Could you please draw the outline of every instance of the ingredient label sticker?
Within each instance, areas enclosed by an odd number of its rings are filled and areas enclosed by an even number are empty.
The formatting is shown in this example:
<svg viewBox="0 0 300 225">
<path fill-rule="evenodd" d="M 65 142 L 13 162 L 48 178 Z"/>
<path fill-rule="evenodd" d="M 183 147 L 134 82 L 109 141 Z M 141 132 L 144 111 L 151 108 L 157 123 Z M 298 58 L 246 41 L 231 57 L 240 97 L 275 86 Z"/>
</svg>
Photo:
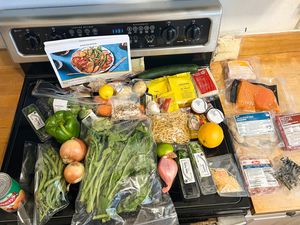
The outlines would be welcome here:
<svg viewBox="0 0 300 225">
<path fill-rule="evenodd" d="M 257 135 L 270 134 L 275 132 L 273 123 L 269 112 L 261 112 L 257 113 L 246 114 L 235 116 L 235 120 L 237 129 L 239 134 L 242 136 L 253 136 Z"/>
<path fill-rule="evenodd" d="M 180 159 L 179 162 L 180 162 L 180 166 L 183 178 L 185 184 L 194 183 L 195 181 L 195 180 L 192 168 L 191 163 L 189 158 L 183 158 L 185 159 Z"/>
<path fill-rule="evenodd" d="M 270 162 L 268 159 L 260 159 L 258 160 L 242 160 L 241 162 L 242 166 L 249 188 L 260 188 L 271 187 L 275 187 L 279 186 L 279 185 L 273 174 L 274 174 L 274 171 Z"/>
<path fill-rule="evenodd" d="M 283 132 L 283 139 L 287 147 L 288 146 L 291 148 L 300 146 L 300 114 L 293 114 L 295 115 L 291 115 L 283 116 L 279 117 L 279 124 L 280 128 Z"/>
<path fill-rule="evenodd" d="M 98 118 L 92 110 L 91 111 L 82 121 L 82 123 L 86 125 L 87 127 L 91 126 L 94 120 L 98 119 Z"/>
<path fill-rule="evenodd" d="M 207 177 L 211 176 L 207 161 L 206 160 L 205 155 L 202 153 L 195 153 L 193 154 L 199 171 L 201 177 L 204 178 L 202 177 Z"/>
<path fill-rule="evenodd" d="M 28 114 L 28 117 L 35 129 L 38 130 L 45 126 L 45 124 L 41 117 L 40 116 L 36 111 L 31 112 L 33 113 Z"/>
<path fill-rule="evenodd" d="M 53 102 L 53 108 L 54 112 L 60 111 L 63 110 L 68 110 L 67 104 L 68 106 L 68 101 L 66 100 L 58 99 L 54 99 Z"/>
</svg>

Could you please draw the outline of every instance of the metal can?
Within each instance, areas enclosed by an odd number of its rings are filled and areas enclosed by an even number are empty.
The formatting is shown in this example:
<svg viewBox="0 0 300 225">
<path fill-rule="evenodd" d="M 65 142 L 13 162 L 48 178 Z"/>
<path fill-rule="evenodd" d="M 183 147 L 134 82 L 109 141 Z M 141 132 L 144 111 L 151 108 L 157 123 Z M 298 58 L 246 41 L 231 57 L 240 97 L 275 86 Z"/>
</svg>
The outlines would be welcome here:
<svg viewBox="0 0 300 225">
<path fill-rule="evenodd" d="M 15 212 L 23 201 L 25 200 L 25 193 L 21 188 L 17 181 L 11 178 L 8 174 L 1 172 L 0 173 L 0 208 L 8 212 Z"/>
</svg>

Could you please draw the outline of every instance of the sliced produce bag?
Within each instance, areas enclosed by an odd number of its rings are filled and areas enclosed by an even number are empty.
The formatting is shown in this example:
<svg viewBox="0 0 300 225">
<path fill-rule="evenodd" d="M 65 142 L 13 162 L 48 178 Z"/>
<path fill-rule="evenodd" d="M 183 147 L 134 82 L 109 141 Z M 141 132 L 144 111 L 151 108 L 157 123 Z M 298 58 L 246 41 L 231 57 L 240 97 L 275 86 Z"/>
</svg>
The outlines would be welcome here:
<svg viewBox="0 0 300 225">
<path fill-rule="evenodd" d="M 89 147 L 85 162 L 85 174 L 81 183 L 75 206 L 75 213 L 72 220 L 72 225 L 87 224 L 92 221 L 102 224 L 178 224 L 177 216 L 172 202 L 168 194 L 162 194 L 162 187 L 156 169 L 157 165 L 156 163 L 155 144 L 151 134 L 148 121 L 124 121 L 113 124 L 107 119 L 95 121 L 90 128 L 83 128 L 81 135 L 85 135 L 85 140 Z"/>
<path fill-rule="evenodd" d="M 44 144 L 39 144 L 37 151 L 37 159 L 35 167 L 34 190 L 35 207 L 34 216 L 37 225 L 41 225 L 46 224 L 51 217 L 56 213 L 60 211 L 68 206 L 69 202 L 67 198 L 67 185 L 64 179 L 63 174 L 64 164 L 57 151 L 50 143 L 46 143 Z"/>
</svg>

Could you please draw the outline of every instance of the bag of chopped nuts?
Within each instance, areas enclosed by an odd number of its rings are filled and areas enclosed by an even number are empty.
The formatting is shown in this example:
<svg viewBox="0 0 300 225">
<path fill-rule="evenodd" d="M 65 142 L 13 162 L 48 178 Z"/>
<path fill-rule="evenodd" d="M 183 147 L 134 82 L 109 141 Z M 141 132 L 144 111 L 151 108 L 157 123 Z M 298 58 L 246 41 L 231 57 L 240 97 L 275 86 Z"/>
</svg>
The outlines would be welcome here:
<svg viewBox="0 0 300 225">
<path fill-rule="evenodd" d="M 129 96 L 116 96 L 111 98 L 112 106 L 112 120 L 114 121 L 127 120 L 144 119 L 146 118 L 143 105 L 140 104 L 139 98 L 136 94 L 132 94 Z"/>
</svg>

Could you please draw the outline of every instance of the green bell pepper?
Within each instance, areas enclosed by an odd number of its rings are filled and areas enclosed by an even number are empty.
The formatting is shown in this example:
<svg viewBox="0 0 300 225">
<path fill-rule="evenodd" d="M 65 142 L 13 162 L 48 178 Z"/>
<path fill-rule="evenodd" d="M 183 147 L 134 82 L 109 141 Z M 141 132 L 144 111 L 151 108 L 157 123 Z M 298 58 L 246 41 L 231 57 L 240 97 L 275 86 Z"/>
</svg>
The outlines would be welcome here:
<svg viewBox="0 0 300 225">
<path fill-rule="evenodd" d="M 53 115 L 48 118 L 45 123 L 45 128 L 47 133 L 52 136 L 60 143 L 62 143 L 72 138 L 73 137 L 78 137 L 80 132 L 80 124 L 77 119 L 75 115 L 70 111 L 58 111 Z"/>
</svg>

